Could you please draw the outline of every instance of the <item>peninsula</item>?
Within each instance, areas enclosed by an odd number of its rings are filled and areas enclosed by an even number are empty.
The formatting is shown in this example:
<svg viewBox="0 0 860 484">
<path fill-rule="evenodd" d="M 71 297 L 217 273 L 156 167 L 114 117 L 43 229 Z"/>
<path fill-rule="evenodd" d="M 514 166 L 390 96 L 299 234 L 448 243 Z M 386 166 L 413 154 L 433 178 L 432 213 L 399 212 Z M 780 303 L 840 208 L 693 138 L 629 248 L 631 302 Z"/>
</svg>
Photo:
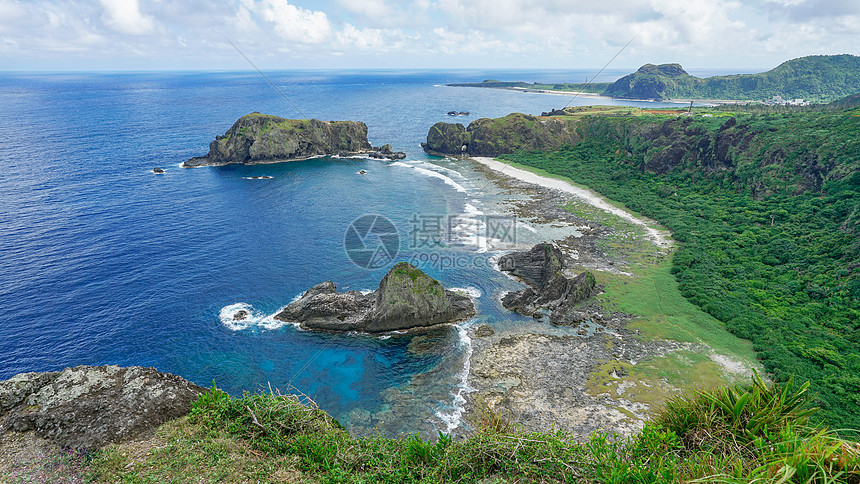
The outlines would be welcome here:
<svg viewBox="0 0 860 484">
<path fill-rule="evenodd" d="M 260 164 L 302 160 L 322 156 L 363 156 L 393 160 L 405 158 L 405 153 L 395 152 L 389 144 L 375 149 L 367 139 L 367 127 L 363 122 L 351 121 L 322 121 L 314 119 L 289 119 L 255 112 L 241 117 L 223 134 L 210 143 L 208 155 L 189 159 L 181 165 L 186 168 L 205 166 L 221 166 L 231 164 Z"/>
</svg>

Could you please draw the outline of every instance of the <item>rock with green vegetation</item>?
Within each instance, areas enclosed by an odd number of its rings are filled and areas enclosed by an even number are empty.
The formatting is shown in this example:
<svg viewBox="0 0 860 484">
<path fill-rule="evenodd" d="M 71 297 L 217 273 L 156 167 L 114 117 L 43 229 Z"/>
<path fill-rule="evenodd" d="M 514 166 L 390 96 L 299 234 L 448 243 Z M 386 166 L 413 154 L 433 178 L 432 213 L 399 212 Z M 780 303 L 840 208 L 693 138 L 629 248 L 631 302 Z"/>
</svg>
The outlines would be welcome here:
<svg viewBox="0 0 860 484">
<path fill-rule="evenodd" d="M 422 146 L 428 153 L 440 156 L 464 153 L 464 148 L 468 146 L 469 142 L 469 135 L 466 130 L 465 126 L 459 123 L 454 124 L 452 123 L 438 122 L 432 126 L 428 132 L 427 139 L 427 143 L 422 143 Z"/>
<path fill-rule="evenodd" d="M 504 307 L 528 316 L 541 315 L 545 312 L 549 312 L 549 321 L 554 324 L 570 324 L 582 318 L 572 309 L 578 304 L 588 299 L 599 290 L 593 275 L 588 270 L 570 279 L 564 275 L 565 264 L 563 252 L 553 244 L 544 242 L 536 245 L 530 250 L 506 254 L 499 259 L 499 269 L 518 278 L 530 286 L 519 291 L 509 292 L 503 296 L 502 303 Z"/>
<path fill-rule="evenodd" d="M 204 389 L 177 376 L 159 372 L 152 368 L 107 366 L 78 366 L 61 372 L 27 373 L 20 374 L 0 383 L 0 433 L 11 431 L 22 432 L 33 431 L 36 435 L 65 447 L 92 449 L 114 442 L 121 442 L 146 436 L 164 422 L 187 414 L 193 402 Z"/>
<path fill-rule="evenodd" d="M 539 117 L 518 113 L 513 113 L 501 118 L 481 118 L 474 121 L 466 128 L 461 124 L 437 123 L 428 131 L 427 142 L 421 144 L 427 153 L 438 156 L 445 155 L 495 156 L 520 150 L 553 150 L 577 143 L 580 139 L 576 131 L 576 119 L 549 117 Z"/>
<path fill-rule="evenodd" d="M 276 116 L 255 112 L 241 117 L 223 136 L 218 136 L 209 144 L 209 153 L 205 156 L 192 158 L 182 164 L 187 168 L 203 166 L 220 166 L 230 164 L 259 164 L 301 160 L 313 157 L 330 155 L 334 156 L 363 155 L 379 158 L 400 159 L 405 157 L 404 153 L 393 151 L 389 145 L 381 149 L 373 148 L 367 140 L 367 127 L 363 122 L 349 121 L 322 121 L 314 119 L 286 119 Z"/>
<path fill-rule="evenodd" d="M 299 300 L 292 303 L 274 317 L 279 320 L 300 323 L 303 328 L 332 331 L 347 331 L 380 332 L 419 328 L 468 319 L 476 313 L 471 298 L 446 289 L 437 281 L 410 264 L 402 262 L 397 264 L 383 277 L 377 290 L 366 295 L 357 291 L 337 292 L 335 284 L 329 280 L 311 288 Z"/>
</svg>

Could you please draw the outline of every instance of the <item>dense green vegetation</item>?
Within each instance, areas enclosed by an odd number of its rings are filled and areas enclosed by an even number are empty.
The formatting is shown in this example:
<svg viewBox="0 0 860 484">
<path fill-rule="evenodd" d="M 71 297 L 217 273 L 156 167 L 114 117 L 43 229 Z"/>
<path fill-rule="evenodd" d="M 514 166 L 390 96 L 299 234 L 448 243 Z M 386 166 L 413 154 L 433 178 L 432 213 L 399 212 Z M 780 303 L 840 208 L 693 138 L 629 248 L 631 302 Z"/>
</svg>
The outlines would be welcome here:
<svg viewBox="0 0 860 484">
<path fill-rule="evenodd" d="M 829 102 L 855 93 L 860 85 L 860 56 L 845 54 L 826 56 L 808 56 L 787 61 L 769 71 L 755 74 L 741 74 L 700 78 L 690 75 L 678 64 L 644 65 L 635 72 L 623 77 L 612 83 L 533 83 L 486 80 L 480 83 L 449 84 L 455 86 L 539 90 L 575 91 L 601 94 L 614 97 L 638 99 L 697 99 L 765 101 L 779 95 L 786 100 L 802 99 L 813 102 Z"/>
<path fill-rule="evenodd" d="M 860 194 L 860 111 L 824 111 L 777 114 L 748 113 L 708 117 L 667 118 L 645 115 L 624 117 L 584 116 L 576 127 L 583 141 L 562 151 L 538 153 L 517 152 L 506 159 L 564 176 L 592 188 L 667 226 L 681 244 L 674 257 L 672 270 L 685 297 L 724 323 L 735 334 L 751 340 L 767 371 L 779 382 L 794 378 L 810 381 L 822 411 L 819 417 L 835 427 L 860 430 Z"/>
<path fill-rule="evenodd" d="M 164 440 L 136 459 L 134 448 L 115 446 L 97 453 L 87 465 L 87 479 L 96 482 L 213 482 L 217 481 L 292 482 L 429 482 L 573 482 L 640 483 L 686 482 L 696 478 L 704 482 L 860 482 L 860 447 L 855 443 L 841 440 L 828 431 L 807 425 L 810 409 L 805 398 L 806 386 L 795 388 L 791 383 L 770 387 L 757 378 L 750 384 L 678 397 L 639 433 L 627 439 L 596 433 L 583 443 L 562 431 L 523 433 L 502 416 L 485 407 L 474 422 L 476 429 L 463 441 L 440 435 L 435 443 L 411 435 L 401 439 L 352 438 L 338 423 L 303 397 L 262 394 L 233 398 L 215 388 L 198 399 L 190 415 L 161 433 Z"/>
</svg>

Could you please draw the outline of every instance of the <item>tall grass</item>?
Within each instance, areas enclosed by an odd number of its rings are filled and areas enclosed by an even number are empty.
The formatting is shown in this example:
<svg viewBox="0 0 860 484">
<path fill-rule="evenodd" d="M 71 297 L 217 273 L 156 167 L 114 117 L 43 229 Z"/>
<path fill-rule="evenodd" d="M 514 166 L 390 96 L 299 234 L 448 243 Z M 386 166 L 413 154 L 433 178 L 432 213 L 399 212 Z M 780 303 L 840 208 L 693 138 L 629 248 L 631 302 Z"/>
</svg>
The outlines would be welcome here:
<svg viewBox="0 0 860 484">
<path fill-rule="evenodd" d="M 809 405 L 808 384 L 770 384 L 756 375 L 749 384 L 700 391 L 672 399 L 640 432 L 626 439 L 616 434 L 596 433 L 583 442 L 564 431 L 524 432 L 515 425 L 511 416 L 481 404 L 472 420 L 474 432 L 459 441 L 441 433 L 434 443 L 413 435 L 398 439 L 353 437 L 304 395 L 248 394 L 236 399 L 214 387 L 195 403 L 189 419 L 197 425 L 233 435 L 260 454 L 280 458 L 289 457 L 305 476 L 321 482 L 574 482 L 619 483 L 707 482 L 814 483 L 860 483 L 860 445 L 841 439 L 827 428 L 810 426 L 809 417 L 817 410 Z"/>
</svg>

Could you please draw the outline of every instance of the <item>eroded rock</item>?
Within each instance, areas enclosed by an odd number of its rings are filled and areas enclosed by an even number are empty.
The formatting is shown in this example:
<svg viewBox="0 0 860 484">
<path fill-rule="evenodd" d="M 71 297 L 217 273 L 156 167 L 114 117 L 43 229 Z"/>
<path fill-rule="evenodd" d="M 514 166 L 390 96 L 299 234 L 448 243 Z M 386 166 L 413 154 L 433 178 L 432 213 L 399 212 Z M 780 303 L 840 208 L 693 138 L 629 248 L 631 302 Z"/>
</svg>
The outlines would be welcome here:
<svg viewBox="0 0 860 484">
<path fill-rule="evenodd" d="M 575 306 L 591 297 L 598 289 L 593 275 L 588 270 L 571 279 L 564 275 L 564 256 L 560 249 L 553 244 L 544 242 L 536 245 L 528 251 L 516 252 L 502 256 L 499 260 L 500 269 L 518 278 L 530 286 L 519 291 L 509 292 L 503 296 L 502 303 L 505 308 L 527 316 L 539 317 L 545 311 L 549 312 L 549 322 L 556 324 L 568 324 L 582 320 L 580 314 L 573 310 Z"/>
</svg>

